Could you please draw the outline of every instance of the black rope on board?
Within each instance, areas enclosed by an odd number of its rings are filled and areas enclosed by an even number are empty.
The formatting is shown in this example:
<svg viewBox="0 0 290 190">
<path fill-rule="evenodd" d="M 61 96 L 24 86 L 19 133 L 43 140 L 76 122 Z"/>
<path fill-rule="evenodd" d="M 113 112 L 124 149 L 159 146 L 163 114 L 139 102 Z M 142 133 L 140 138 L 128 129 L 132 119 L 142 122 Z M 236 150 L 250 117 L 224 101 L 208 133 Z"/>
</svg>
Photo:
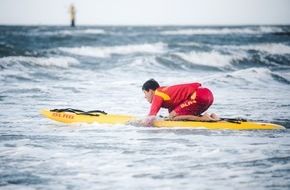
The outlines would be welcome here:
<svg viewBox="0 0 290 190">
<path fill-rule="evenodd" d="M 247 122 L 247 120 L 242 118 L 221 118 L 220 117 L 221 121 L 226 121 L 232 123 L 241 124 L 241 122 Z"/>
<path fill-rule="evenodd" d="M 107 113 L 103 111 L 99 110 L 85 111 L 77 109 L 70 108 L 67 108 L 63 109 L 53 109 L 49 111 L 56 112 L 68 112 L 73 113 L 79 115 L 83 115 L 96 116 L 100 116 L 98 115 L 102 114 L 106 115 Z"/>
</svg>

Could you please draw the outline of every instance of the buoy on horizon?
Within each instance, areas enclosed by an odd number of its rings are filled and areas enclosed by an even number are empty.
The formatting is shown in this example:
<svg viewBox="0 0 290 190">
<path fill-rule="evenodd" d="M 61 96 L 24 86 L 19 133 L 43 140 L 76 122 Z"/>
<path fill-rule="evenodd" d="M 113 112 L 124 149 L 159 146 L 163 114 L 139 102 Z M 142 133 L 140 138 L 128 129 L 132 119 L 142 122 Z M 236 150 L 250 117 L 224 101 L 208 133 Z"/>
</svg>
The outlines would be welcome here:
<svg viewBox="0 0 290 190">
<path fill-rule="evenodd" d="M 71 23 L 71 27 L 75 27 L 75 13 L 76 13 L 74 5 L 72 4 L 70 7 L 70 11 Z"/>
</svg>

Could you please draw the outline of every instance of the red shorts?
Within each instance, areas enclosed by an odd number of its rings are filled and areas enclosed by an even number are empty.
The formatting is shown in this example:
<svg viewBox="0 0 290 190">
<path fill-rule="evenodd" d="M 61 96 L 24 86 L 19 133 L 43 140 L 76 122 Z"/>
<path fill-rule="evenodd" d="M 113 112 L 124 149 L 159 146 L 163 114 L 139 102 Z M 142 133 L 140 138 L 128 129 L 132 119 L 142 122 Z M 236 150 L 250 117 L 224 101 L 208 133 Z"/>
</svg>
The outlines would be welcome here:
<svg viewBox="0 0 290 190">
<path fill-rule="evenodd" d="M 191 97 L 183 102 L 173 110 L 178 114 L 176 115 L 193 115 L 198 116 L 202 114 L 204 112 L 212 105 L 214 98 L 212 93 L 209 89 L 200 87 L 195 91 L 197 92 L 193 93 Z"/>
</svg>

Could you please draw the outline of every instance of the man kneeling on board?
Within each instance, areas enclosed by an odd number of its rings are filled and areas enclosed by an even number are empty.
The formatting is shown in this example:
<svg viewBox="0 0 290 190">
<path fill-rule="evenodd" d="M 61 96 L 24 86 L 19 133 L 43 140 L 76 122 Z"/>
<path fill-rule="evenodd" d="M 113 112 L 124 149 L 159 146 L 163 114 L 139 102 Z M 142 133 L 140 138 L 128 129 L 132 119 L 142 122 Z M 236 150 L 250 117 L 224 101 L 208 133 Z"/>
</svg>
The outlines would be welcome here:
<svg viewBox="0 0 290 190">
<path fill-rule="evenodd" d="M 156 115 L 159 111 L 161 107 L 163 108 L 167 108 L 169 112 L 169 120 L 182 120 L 205 121 L 216 121 L 220 118 L 215 114 L 211 114 L 205 113 L 201 115 L 204 112 L 212 105 L 214 98 L 212 93 L 209 89 L 202 87 L 200 83 L 196 83 L 180 84 L 177 85 L 160 87 L 157 81 L 150 79 L 143 84 L 142 89 L 148 102 L 152 104 L 150 111 L 148 115 L 149 116 L 146 122 L 146 126 L 152 126 L 154 122 Z"/>
</svg>

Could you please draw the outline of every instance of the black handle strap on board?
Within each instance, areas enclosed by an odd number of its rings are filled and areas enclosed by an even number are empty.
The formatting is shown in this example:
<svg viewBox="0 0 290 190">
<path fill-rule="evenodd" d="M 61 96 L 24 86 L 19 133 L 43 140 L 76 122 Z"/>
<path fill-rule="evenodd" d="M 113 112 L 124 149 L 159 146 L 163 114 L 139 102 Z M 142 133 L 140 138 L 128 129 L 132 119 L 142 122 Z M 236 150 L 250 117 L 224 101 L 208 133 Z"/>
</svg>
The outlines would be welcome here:
<svg viewBox="0 0 290 190">
<path fill-rule="evenodd" d="M 102 114 L 106 115 L 107 113 L 103 111 L 99 110 L 85 111 L 77 109 L 69 108 L 66 108 L 62 109 L 53 109 L 49 111 L 56 112 L 68 112 L 73 113 L 79 115 L 97 116 L 100 116 L 98 115 Z"/>
<path fill-rule="evenodd" d="M 247 122 L 247 119 L 239 118 L 220 118 L 219 122 L 220 121 L 226 121 L 232 123 L 241 124 L 241 122 Z"/>
</svg>

